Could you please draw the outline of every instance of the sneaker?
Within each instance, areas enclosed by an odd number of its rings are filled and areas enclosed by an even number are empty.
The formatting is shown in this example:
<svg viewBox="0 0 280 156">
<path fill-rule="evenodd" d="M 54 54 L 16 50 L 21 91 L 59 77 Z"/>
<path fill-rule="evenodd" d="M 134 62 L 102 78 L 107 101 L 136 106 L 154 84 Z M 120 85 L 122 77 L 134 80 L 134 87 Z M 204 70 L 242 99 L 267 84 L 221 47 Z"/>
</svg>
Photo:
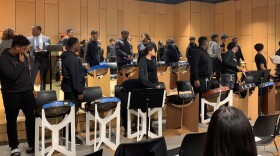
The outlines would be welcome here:
<svg viewBox="0 0 280 156">
<path fill-rule="evenodd" d="M 19 149 L 17 148 L 15 148 L 11 150 L 11 156 L 20 156 L 21 155 Z"/>
<path fill-rule="evenodd" d="M 28 154 L 34 153 L 34 147 L 29 147 L 26 151 L 27 155 Z"/>
<path fill-rule="evenodd" d="M 76 136 L 76 145 L 82 145 L 83 143 L 83 142 L 80 138 Z"/>
</svg>

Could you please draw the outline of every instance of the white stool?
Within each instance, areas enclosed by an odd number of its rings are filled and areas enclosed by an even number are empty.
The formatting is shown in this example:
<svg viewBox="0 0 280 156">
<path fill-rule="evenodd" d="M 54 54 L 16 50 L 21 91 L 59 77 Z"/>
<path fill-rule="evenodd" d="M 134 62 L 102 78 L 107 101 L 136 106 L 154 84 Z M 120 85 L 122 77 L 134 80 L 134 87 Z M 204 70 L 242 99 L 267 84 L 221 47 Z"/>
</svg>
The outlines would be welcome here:
<svg viewBox="0 0 280 156">
<path fill-rule="evenodd" d="M 76 156 L 75 134 L 75 106 L 71 106 L 71 109 L 69 114 L 65 114 L 65 116 L 62 121 L 58 124 L 50 124 L 47 120 L 46 114 L 45 113 L 45 109 L 42 109 L 42 116 L 36 118 L 35 127 L 35 155 L 37 156 L 39 155 L 44 156 L 48 152 L 47 156 L 51 156 L 54 152 L 55 151 L 61 152 L 63 154 L 69 156 Z M 46 128 L 50 130 L 51 130 L 52 138 L 52 144 L 51 146 L 46 148 L 45 145 L 45 130 Z M 59 145 L 59 139 L 60 141 L 59 134 L 59 130 L 60 130 L 65 127 L 66 129 L 65 141 L 65 146 L 63 146 Z M 69 149 L 68 141 L 69 139 L 69 124 L 71 124 L 71 148 Z M 39 145 L 40 147 L 39 135 L 40 127 L 42 128 L 41 131 L 41 151 Z"/>
<path fill-rule="evenodd" d="M 106 117 L 102 118 L 100 117 L 98 109 L 98 104 L 95 104 L 94 116 L 89 110 L 88 112 L 86 109 L 86 145 L 94 145 L 94 151 L 98 151 L 98 150 L 103 142 L 113 150 L 116 150 L 118 146 L 120 143 L 120 101 L 118 102 L 114 112 L 113 113 L 113 109 L 109 110 L 109 111 Z M 111 121 L 116 118 L 116 139 L 115 143 L 113 142 L 111 138 L 112 134 L 112 130 Z M 94 138 L 92 141 L 90 138 L 90 121 L 92 121 L 94 120 L 95 125 L 95 129 Z M 107 137 L 106 135 L 107 131 L 107 127 L 106 127 L 109 123 L 109 127 L 108 131 L 109 136 Z M 99 132 L 97 129 L 98 125 L 96 124 L 99 124 Z M 97 133 L 99 133 L 99 137 L 97 139 Z"/>
<path fill-rule="evenodd" d="M 210 102 L 208 101 L 204 98 L 201 99 L 201 113 L 200 115 L 201 119 L 201 123 L 208 123 L 210 122 L 210 118 L 205 120 L 204 115 L 205 111 L 204 113 L 205 104 L 209 105 L 214 107 L 214 111 L 215 111 L 221 106 L 227 103 L 230 105 L 228 106 L 233 106 L 233 92 L 234 91 L 230 90 L 227 97 L 222 101 L 220 101 L 221 96 L 221 92 L 220 92 L 218 97 L 217 98 L 216 102 Z"/>
<path fill-rule="evenodd" d="M 141 111 L 141 109 L 137 109 L 137 111 L 136 111 L 132 109 L 128 109 L 130 108 L 131 100 L 131 93 L 130 91 L 128 97 L 127 112 L 128 116 L 127 131 L 127 137 L 131 139 L 133 138 L 137 138 L 137 142 L 138 141 L 142 140 L 143 136 L 146 134 L 146 130 L 147 122 L 149 123 L 148 132 L 148 136 L 152 138 L 157 138 L 162 136 L 162 108 L 163 106 L 164 107 L 166 92 L 165 90 L 163 94 L 163 99 L 162 106 L 161 108 L 150 108 L 148 109 L 148 113 L 149 121 L 147 121 L 146 114 Z M 156 113 L 157 113 L 158 117 L 158 134 L 152 133 L 150 130 L 150 124 L 151 116 Z M 132 133 L 131 128 L 131 119 L 132 115 L 137 116 L 137 131 L 134 133 Z M 141 126 L 141 131 L 140 129 Z"/>
</svg>

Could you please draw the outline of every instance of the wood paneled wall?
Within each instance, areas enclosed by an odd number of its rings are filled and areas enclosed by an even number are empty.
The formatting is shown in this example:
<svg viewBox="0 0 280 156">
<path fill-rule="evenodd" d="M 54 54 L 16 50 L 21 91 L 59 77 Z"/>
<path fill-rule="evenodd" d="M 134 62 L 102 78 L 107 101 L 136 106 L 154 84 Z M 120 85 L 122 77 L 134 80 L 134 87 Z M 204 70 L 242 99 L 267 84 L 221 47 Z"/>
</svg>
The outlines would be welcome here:
<svg viewBox="0 0 280 156">
<path fill-rule="evenodd" d="M 121 30 L 128 29 L 133 38 L 132 42 L 135 52 L 141 33 L 145 32 L 149 33 L 152 39 L 156 42 L 159 40 L 165 40 L 169 37 L 174 38 L 174 12 L 175 6 L 173 5 L 162 4 L 145 2 L 141 2 L 133 0 L 0 0 L 0 33 L 7 27 L 11 27 L 15 29 L 16 33 L 31 36 L 31 27 L 35 24 L 41 25 L 43 29 L 43 34 L 51 38 L 53 44 L 58 42 L 60 33 L 64 33 L 69 28 L 74 28 L 75 36 L 81 39 L 88 39 L 90 36 L 90 32 L 94 29 L 99 30 L 103 48 L 106 48 L 110 38 L 115 38 L 120 37 Z"/>
<path fill-rule="evenodd" d="M 267 59 L 268 63 L 268 68 L 276 68 L 271 62 L 268 56 L 270 55 L 274 55 L 276 50 L 279 48 L 278 43 L 280 40 L 280 0 L 239 0 L 237 1 L 231 1 L 227 2 L 219 3 L 215 5 L 215 31 L 220 34 L 225 33 L 229 35 L 230 37 L 227 42 L 231 42 L 231 37 L 235 36 L 238 37 L 239 43 L 241 45 L 247 64 L 248 69 L 256 69 L 254 59 L 256 52 L 254 49 L 254 45 L 257 43 L 263 43 L 266 54 L 265 55 Z"/>
</svg>

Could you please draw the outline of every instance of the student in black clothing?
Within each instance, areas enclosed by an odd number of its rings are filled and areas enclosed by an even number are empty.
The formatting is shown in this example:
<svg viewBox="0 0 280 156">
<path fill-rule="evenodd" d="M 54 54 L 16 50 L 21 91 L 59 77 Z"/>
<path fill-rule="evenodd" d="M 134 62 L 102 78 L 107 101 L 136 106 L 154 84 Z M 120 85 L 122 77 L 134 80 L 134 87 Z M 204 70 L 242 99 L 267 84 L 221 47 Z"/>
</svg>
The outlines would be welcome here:
<svg viewBox="0 0 280 156">
<path fill-rule="evenodd" d="M 193 86 L 195 93 L 199 93 L 199 100 L 200 102 L 202 97 L 202 93 L 203 93 L 209 90 L 210 86 L 210 80 L 213 70 L 212 66 L 212 62 L 211 58 L 207 52 L 208 44 L 208 42 L 207 37 L 206 37 L 203 36 L 198 39 L 199 45 L 197 48 L 195 53 L 192 53 L 191 65 L 190 70 L 190 79 L 191 83 Z M 207 113 L 206 115 L 207 109 L 205 106 L 205 113 L 204 115 L 206 119 L 208 118 Z M 200 105 L 198 106 L 201 107 Z M 200 112 L 200 108 L 199 109 Z"/>
<path fill-rule="evenodd" d="M 115 62 L 116 60 L 115 44 L 115 39 L 110 39 L 109 41 L 110 43 L 107 47 L 107 58 L 109 62 Z"/>
<path fill-rule="evenodd" d="M 98 50 L 100 54 L 100 62 L 105 62 L 104 54 L 104 50 L 101 45 L 102 44 L 100 39 L 99 41 L 98 39 L 98 46 L 99 50 Z"/>
<path fill-rule="evenodd" d="M 241 48 L 238 44 L 238 41 L 236 37 L 234 37 L 233 39 L 232 37 L 232 42 L 236 42 L 238 49 L 238 51 L 234 54 L 236 55 L 237 63 L 240 67 L 241 65 L 241 61 L 240 60 L 246 61 L 245 60 L 243 56 L 243 54 Z"/>
<path fill-rule="evenodd" d="M 179 49 L 176 44 L 175 44 L 173 39 L 167 39 L 165 47 L 165 61 L 166 65 L 171 66 L 175 66 L 179 63 L 178 62 L 180 59 L 181 51 L 180 53 Z"/>
<path fill-rule="evenodd" d="M 221 52 L 225 52 L 226 51 L 225 48 L 225 44 L 226 40 L 228 37 L 228 35 L 226 34 L 222 34 L 221 37 L 221 42 L 220 46 L 221 48 Z"/>
<path fill-rule="evenodd" d="M 117 41 L 116 44 L 116 52 L 117 64 L 119 69 L 123 66 L 129 64 L 132 60 L 132 53 L 130 43 L 128 41 L 129 32 L 127 30 L 123 30 L 121 33 L 122 37 L 122 39 Z"/>
<path fill-rule="evenodd" d="M 62 61 L 62 73 L 63 79 L 61 84 L 61 88 L 64 93 L 64 100 L 68 100 L 73 102 L 75 105 L 76 112 L 78 111 L 81 105 L 81 101 L 83 100 L 83 89 L 85 86 L 85 75 L 87 71 L 83 65 L 81 63 L 78 58 L 76 53 L 80 50 L 80 44 L 78 39 L 73 37 L 69 38 L 67 42 L 68 50 L 67 52 L 62 53 L 61 57 Z M 82 144 L 82 142 L 77 136 L 76 138 L 76 144 L 78 145 Z"/>
<path fill-rule="evenodd" d="M 221 84 L 224 86 L 228 86 L 232 89 L 233 88 L 235 83 L 237 79 L 237 74 L 236 76 L 237 71 L 245 71 L 245 70 L 237 65 L 237 62 L 235 54 L 236 53 L 238 49 L 235 42 L 230 42 L 227 46 L 228 51 L 226 52 L 222 52 L 221 57 L 222 55 L 222 60 L 223 60 L 221 68 Z M 227 74 L 227 76 L 224 75 L 225 74 Z M 227 77 L 229 76 L 230 74 L 230 77 Z"/>
<path fill-rule="evenodd" d="M 164 46 L 162 41 L 159 41 L 158 44 L 158 50 L 157 57 L 157 61 L 164 61 L 165 60 L 164 55 L 165 55 L 164 52 Z"/>
<path fill-rule="evenodd" d="M 195 52 L 196 47 L 197 49 L 197 44 L 195 42 L 195 37 L 190 37 L 189 40 L 190 42 L 186 50 L 186 57 L 188 58 L 188 62 L 190 62 L 192 52 Z"/>
<path fill-rule="evenodd" d="M 277 67 L 276 74 L 279 78 L 280 76 L 280 64 L 277 64 Z M 279 49 L 275 54 L 275 55 L 280 56 L 280 47 Z M 280 45 L 280 40 L 279 42 L 279 47 Z"/>
<path fill-rule="evenodd" d="M 11 149 L 11 156 L 19 156 L 20 152 L 18 148 L 19 142 L 18 143 L 17 124 L 17 117 L 20 109 L 24 112 L 25 118 L 25 124 L 26 130 L 27 140 L 29 147 L 26 151 L 28 153 L 34 153 L 35 129 L 35 120 L 34 111 L 36 103 L 34 95 L 37 95 L 34 91 L 30 76 L 28 65 L 27 57 L 25 55 L 26 52 L 30 43 L 27 38 L 21 35 L 14 36 L 11 48 L 4 51 L 0 57 L 0 76 L 2 95 L 5 109 L 7 124 L 7 130 L 9 146 Z"/>
<path fill-rule="evenodd" d="M 85 39 L 80 42 L 81 46 L 79 55 L 81 59 L 84 59 L 85 57 L 85 50 L 87 45 L 87 41 Z"/>
<path fill-rule="evenodd" d="M 123 123 L 125 130 L 124 136 L 128 135 L 127 134 L 127 108 L 128 92 L 132 90 L 132 89 L 149 88 L 160 88 L 159 81 L 158 83 L 157 70 L 156 64 L 152 58 L 152 57 L 156 56 L 156 54 L 152 45 L 148 45 L 142 53 L 146 56 L 141 58 L 138 64 L 139 72 L 138 76 L 139 75 L 138 79 L 134 79 L 125 81 L 121 86 L 122 87 L 121 92 L 122 107 L 121 108 L 121 115 Z M 151 126 L 150 129 L 151 131 L 155 131 L 154 130 Z"/>
<path fill-rule="evenodd" d="M 156 53 L 157 52 L 157 48 L 156 44 L 153 41 L 152 42 L 150 37 L 149 34 L 145 33 L 142 33 L 141 37 L 141 41 L 139 43 L 137 48 L 138 50 L 138 55 L 137 62 L 139 62 L 142 57 L 145 57 L 145 54 L 143 52 L 147 46 L 148 45 L 152 45 L 154 48 Z M 156 60 L 156 58 L 157 57 L 153 56 L 153 60 Z"/>
<path fill-rule="evenodd" d="M 92 31 L 91 32 L 91 40 L 87 45 L 86 56 L 86 60 L 88 68 L 98 65 L 99 65 L 101 56 L 100 53 L 99 43 L 98 42 L 99 32 L 95 30 L 94 30 Z"/>
</svg>

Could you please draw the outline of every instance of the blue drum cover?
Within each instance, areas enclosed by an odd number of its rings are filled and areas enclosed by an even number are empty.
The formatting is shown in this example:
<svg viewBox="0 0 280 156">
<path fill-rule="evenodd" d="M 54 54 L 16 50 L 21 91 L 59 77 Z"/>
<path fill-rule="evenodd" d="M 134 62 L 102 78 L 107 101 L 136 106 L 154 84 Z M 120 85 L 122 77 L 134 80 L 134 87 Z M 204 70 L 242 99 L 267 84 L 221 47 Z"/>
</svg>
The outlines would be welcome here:
<svg viewBox="0 0 280 156">
<path fill-rule="evenodd" d="M 88 69 L 88 72 L 90 72 L 97 69 L 104 68 L 108 68 L 110 67 L 106 64 L 108 63 L 104 63 L 104 64 L 91 67 L 92 68 Z"/>
<path fill-rule="evenodd" d="M 41 107 L 44 109 L 52 107 L 68 106 L 73 106 L 73 103 L 69 101 L 65 102 L 67 101 L 54 101 L 56 102 L 51 102 L 47 104 L 45 104 Z"/>
<path fill-rule="evenodd" d="M 121 99 L 114 97 L 107 97 L 105 98 L 101 98 L 99 101 L 99 103 L 103 103 L 116 102 L 116 103 L 121 101 L 119 100 Z"/>
</svg>

